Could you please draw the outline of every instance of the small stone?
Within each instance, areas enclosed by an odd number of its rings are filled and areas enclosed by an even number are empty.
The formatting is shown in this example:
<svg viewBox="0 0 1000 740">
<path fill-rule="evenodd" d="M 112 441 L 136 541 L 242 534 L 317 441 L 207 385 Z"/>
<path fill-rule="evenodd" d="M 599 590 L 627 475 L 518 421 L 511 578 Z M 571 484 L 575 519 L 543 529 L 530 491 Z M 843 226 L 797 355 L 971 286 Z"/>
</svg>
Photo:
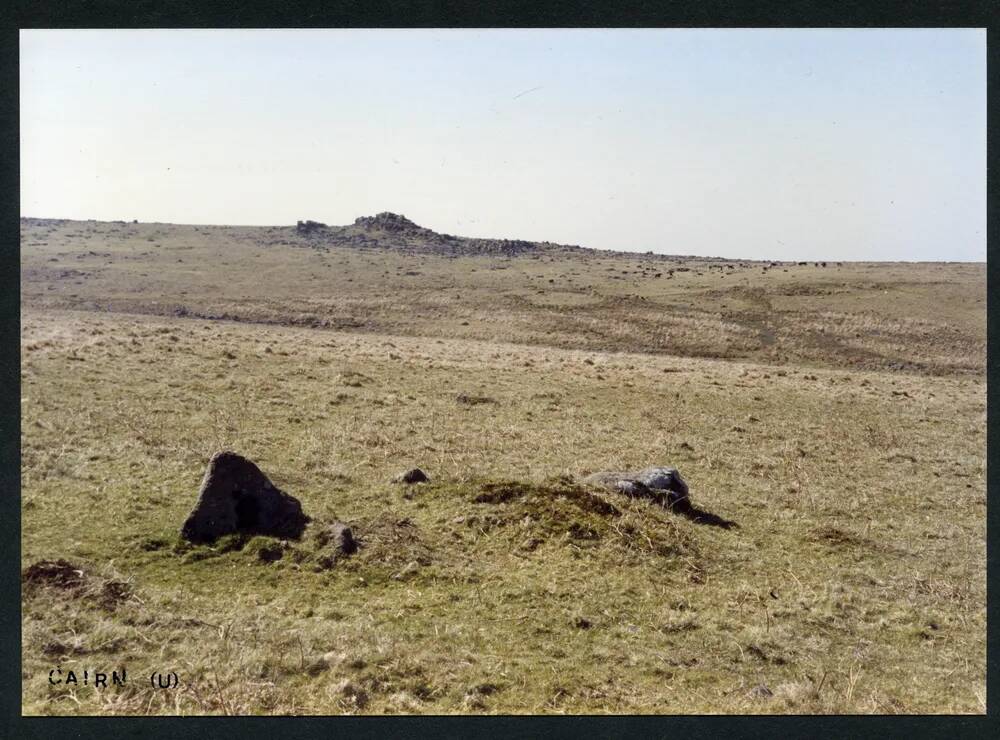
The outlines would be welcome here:
<svg viewBox="0 0 1000 740">
<path fill-rule="evenodd" d="M 429 479 L 425 473 L 419 468 L 413 468 L 402 473 L 394 478 L 392 482 L 407 484 L 407 485 L 420 483 L 429 482 Z"/>
<path fill-rule="evenodd" d="M 486 705 L 482 698 L 479 694 L 472 692 L 467 692 L 463 698 L 463 703 L 466 708 L 476 710 L 486 709 Z"/>
<path fill-rule="evenodd" d="M 350 528 L 342 522 L 336 521 L 317 531 L 315 536 L 318 549 L 328 549 L 328 552 L 318 559 L 318 569 L 323 570 L 333 567 L 339 559 L 352 555 L 358 550 L 358 544 Z"/>
</svg>

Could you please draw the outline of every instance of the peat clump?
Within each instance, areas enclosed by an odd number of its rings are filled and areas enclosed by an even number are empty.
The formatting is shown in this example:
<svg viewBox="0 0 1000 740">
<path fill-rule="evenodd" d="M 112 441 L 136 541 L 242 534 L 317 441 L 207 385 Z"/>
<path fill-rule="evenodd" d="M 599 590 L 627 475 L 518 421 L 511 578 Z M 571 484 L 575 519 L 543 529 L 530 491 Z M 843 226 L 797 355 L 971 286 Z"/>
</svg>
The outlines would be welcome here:
<svg viewBox="0 0 1000 740">
<path fill-rule="evenodd" d="M 40 586 L 49 586 L 64 590 L 74 590 L 82 588 L 85 582 L 85 577 L 83 569 L 63 559 L 56 560 L 40 560 L 22 571 L 21 580 L 25 590 Z"/>
<path fill-rule="evenodd" d="M 318 547 L 325 548 L 329 544 L 337 555 L 350 555 L 357 551 L 358 545 L 349 526 L 342 522 L 337 521 L 328 525 L 316 533 L 316 539 Z"/>
<path fill-rule="evenodd" d="M 44 588 L 54 589 L 71 598 L 82 598 L 93 603 L 106 611 L 113 611 L 120 605 L 132 597 L 132 588 L 130 584 L 120 580 L 96 577 L 85 568 L 61 558 L 56 560 L 40 560 L 25 568 L 21 574 L 22 591 L 25 596 L 33 594 L 39 589 Z"/>
<path fill-rule="evenodd" d="M 181 537 L 192 543 L 212 542 L 221 536 L 234 533 L 270 536 L 285 539 L 299 539 L 310 518 L 304 514 L 299 500 L 279 490 L 253 462 L 231 451 L 222 451 L 213 455 L 203 478 L 196 505 L 181 529 Z"/>
</svg>

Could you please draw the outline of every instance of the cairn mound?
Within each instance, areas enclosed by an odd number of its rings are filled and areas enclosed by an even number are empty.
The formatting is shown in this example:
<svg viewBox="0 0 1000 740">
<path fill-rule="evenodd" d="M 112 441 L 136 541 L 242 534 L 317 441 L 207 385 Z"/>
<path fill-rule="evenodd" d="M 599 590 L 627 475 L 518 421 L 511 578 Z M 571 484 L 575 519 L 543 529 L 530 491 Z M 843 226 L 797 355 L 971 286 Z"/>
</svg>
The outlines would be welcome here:
<svg viewBox="0 0 1000 740">
<path fill-rule="evenodd" d="M 231 451 L 222 451 L 213 455 L 203 478 L 196 505 L 181 528 L 181 537 L 193 543 L 212 542 L 221 536 L 235 533 L 270 536 L 285 539 L 299 539 L 310 518 L 304 514 L 299 500 L 279 490 L 253 462 Z"/>
</svg>

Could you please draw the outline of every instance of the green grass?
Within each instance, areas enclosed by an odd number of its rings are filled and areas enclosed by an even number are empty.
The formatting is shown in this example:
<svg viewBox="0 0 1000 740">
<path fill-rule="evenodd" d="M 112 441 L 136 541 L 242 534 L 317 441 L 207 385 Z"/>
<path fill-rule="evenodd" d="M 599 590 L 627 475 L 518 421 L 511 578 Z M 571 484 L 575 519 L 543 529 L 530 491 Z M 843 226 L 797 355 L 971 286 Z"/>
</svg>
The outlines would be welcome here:
<svg viewBox="0 0 1000 740">
<path fill-rule="evenodd" d="M 85 569 L 84 590 L 27 589 L 23 601 L 23 707 L 25 714 L 482 713 L 984 712 L 985 703 L 985 379 L 976 373 L 920 374 L 514 344 L 475 339 L 428 318 L 423 337 L 56 309 L 28 295 L 22 317 L 22 565 L 63 557 Z M 363 547 L 327 570 L 315 566 L 323 553 L 308 530 L 301 543 L 230 539 L 207 547 L 178 546 L 177 531 L 193 504 L 208 457 L 222 447 L 246 454 L 319 523 L 336 519 L 349 523 Z M 650 466 L 675 464 L 689 483 L 694 504 L 740 524 L 732 531 L 700 525 L 646 502 L 580 488 L 575 480 L 594 471 Z M 108 671 L 123 665 L 135 679 L 125 690 L 50 687 L 47 672 L 55 666 Z M 176 669 L 183 685 L 173 693 L 149 689 L 148 674 Z M 407 488 L 388 481 L 412 465 L 427 471 L 432 483 Z M 90 598 L 110 582 L 128 584 L 121 599 Z M 259 551 L 278 546 L 283 557 L 266 563 Z"/>
</svg>

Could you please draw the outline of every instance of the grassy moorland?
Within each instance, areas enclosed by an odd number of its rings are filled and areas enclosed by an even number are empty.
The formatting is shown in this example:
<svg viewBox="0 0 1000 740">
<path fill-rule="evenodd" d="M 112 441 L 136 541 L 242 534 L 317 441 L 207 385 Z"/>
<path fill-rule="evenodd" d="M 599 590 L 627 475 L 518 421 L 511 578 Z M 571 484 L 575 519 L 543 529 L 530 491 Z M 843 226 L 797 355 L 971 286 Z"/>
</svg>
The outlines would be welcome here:
<svg viewBox="0 0 1000 740">
<path fill-rule="evenodd" d="M 22 566 L 63 557 L 84 573 L 73 584 L 26 580 L 23 592 L 23 707 L 25 714 L 969 712 L 985 712 L 985 266 L 969 264 L 779 264 L 605 254 L 546 245 L 513 254 L 445 254 L 395 234 L 298 235 L 293 228 L 210 227 L 26 220 L 22 221 Z M 249 456 L 317 521 L 349 522 L 363 547 L 328 570 L 315 567 L 321 549 L 308 531 L 273 563 L 259 557 L 267 543 L 232 540 L 191 548 L 177 539 L 209 456 L 226 447 Z M 577 481 L 592 471 L 673 464 L 686 476 L 695 504 L 739 524 L 729 531 L 678 517 L 649 502 L 585 490 Z M 126 688 L 50 686 L 47 673 L 58 665 L 65 671 L 127 669 Z M 426 470 L 432 482 L 408 488 L 389 479 L 413 465 Z M 151 671 L 176 671 L 182 684 L 173 692 L 150 689 Z"/>
<path fill-rule="evenodd" d="M 294 227 L 226 227 L 60 221 L 22 220 L 22 289 L 25 306 L 138 313 L 416 336 L 437 336 L 564 348 L 797 364 L 865 370 L 914 370 L 939 376 L 967 372 L 982 376 L 985 369 L 985 264 L 778 264 L 614 254 L 543 244 L 514 256 L 441 255 L 434 245 L 423 251 L 415 236 L 375 230 L 348 237 L 297 234 Z"/>
</svg>

